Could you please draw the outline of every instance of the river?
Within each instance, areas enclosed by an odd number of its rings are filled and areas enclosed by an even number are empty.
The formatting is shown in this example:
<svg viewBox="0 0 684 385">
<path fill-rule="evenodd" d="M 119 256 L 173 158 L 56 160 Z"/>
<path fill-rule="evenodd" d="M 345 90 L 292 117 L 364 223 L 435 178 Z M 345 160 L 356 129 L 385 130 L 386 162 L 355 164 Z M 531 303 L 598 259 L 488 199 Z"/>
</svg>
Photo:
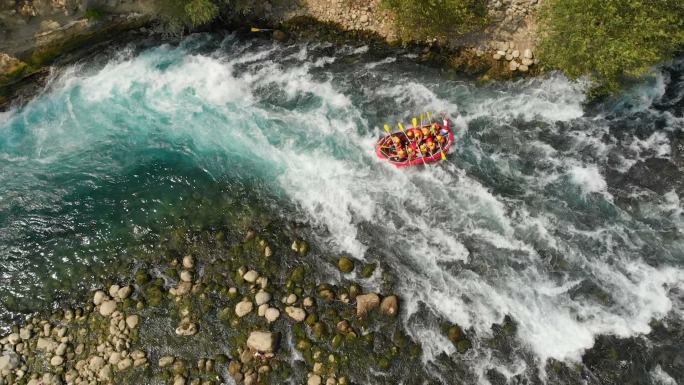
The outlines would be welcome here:
<svg viewBox="0 0 684 385">
<path fill-rule="evenodd" d="M 587 81 L 571 81 L 559 74 L 505 82 L 478 83 L 448 71 L 418 63 L 414 55 L 400 51 L 389 57 L 378 57 L 366 47 L 337 47 L 322 43 L 282 44 L 265 40 L 194 35 L 176 44 L 140 49 L 132 46 L 76 63 L 53 77 L 45 91 L 23 106 L 0 114 L 0 309 L 5 327 L 24 314 L 53 306 L 91 288 L 100 277 L 129 273 L 141 254 L 152 253 L 162 233 L 178 226 L 201 230 L 230 221 L 275 221 L 300 227 L 318 250 L 380 265 L 366 287 L 378 290 L 392 289 L 402 300 L 402 317 L 407 333 L 422 344 L 422 361 L 445 383 L 452 383 L 450 363 L 463 367 L 472 383 L 496 383 L 492 369 L 505 378 L 549 379 L 543 364 L 549 360 L 580 362 L 601 336 L 648 339 L 653 320 L 681 325 L 684 308 L 684 219 L 681 199 L 684 189 L 684 61 L 665 65 L 652 77 L 609 100 L 586 105 Z M 446 162 L 400 170 L 379 161 L 372 150 L 384 124 L 406 123 L 424 111 L 451 116 L 456 128 L 456 143 Z M 683 342 L 680 330 L 674 367 L 647 365 L 640 383 L 667 384 L 682 380 Z M 456 323 L 475 337 L 466 358 L 455 358 L 456 350 L 439 327 L 445 321 Z M 505 349 L 487 342 L 507 315 L 516 323 L 516 339 Z M 309 257 L 326 275 L 339 280 L 333 263 Z"/>
</svg>

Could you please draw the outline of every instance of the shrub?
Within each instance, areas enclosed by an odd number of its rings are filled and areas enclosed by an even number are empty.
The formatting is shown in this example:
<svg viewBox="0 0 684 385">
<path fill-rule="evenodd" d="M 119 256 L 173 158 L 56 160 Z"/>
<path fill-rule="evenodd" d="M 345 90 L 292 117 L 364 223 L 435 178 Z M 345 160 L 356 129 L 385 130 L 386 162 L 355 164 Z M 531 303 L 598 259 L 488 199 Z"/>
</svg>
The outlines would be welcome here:
<svg viewBox="0 0 684 385">
<path fill-rule="evenodd" d="M 461 35 L 484 26 L 486 22 L 487 9 L 485 0 L 383 0 L 383 5 L 395 13 L 397 17 L 396 21 L 399 34 L 404 41 L 415 41 L 435 38 L 442 41 L 446 40 L 448 36 Z"/>
<path fill-rule="evenodd" d="M 680 0 L 546 0 L 540 9 L 540 51 L 546 64 L 560 69 L 573 78 L 588 74 L 606 91 L 616 91 L 620 86 L 620 81 L 627 77 L 635 78 L 644 75 L 654 65 L 671 57 L 684 41 L 684 2 Z"/>
</svg>

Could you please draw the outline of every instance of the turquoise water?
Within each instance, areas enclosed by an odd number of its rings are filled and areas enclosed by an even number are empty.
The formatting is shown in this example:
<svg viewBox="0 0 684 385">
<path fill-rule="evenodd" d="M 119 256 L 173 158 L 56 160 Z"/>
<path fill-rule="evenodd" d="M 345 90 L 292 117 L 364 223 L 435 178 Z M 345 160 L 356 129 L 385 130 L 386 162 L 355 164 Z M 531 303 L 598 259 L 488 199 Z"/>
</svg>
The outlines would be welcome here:
<svg viewBox="0 0 684 385">
<path fill-rule="evenodd" d="M 383 270 L 399 277 L 392 287 L 402 297 L 407 331 L 422 343 L 426 364 L 455 351 L 438 327 L 443 320 L 458 323 L 478 337 L 475 348 L 466 359 L 473 381 L 482 382 L 492 367 L 511 377 L 527 373 L 547 358 L 575 361 L 603 334 L 627 337 L 649 333 L 651 319 L 681 319 L 684 280 L 681 159 L 678 150 L 683 126 L 681 64 L 676 64 L 615 100 L 586 108 L 583 94 L 586 82 L 572 82 L 559 75 L 505 83 L 477 84 L 450 72 L 418 64 L 408 52 L 380 58 L 363 47 L 335 47 L 323 44 L 280 45 L 269 41 L 214 38 L 202 35 L 188 38 L 179 45 L 162 45 L 141 51 L 133 48 L 72 66 L 54 78 L 46 91 L 27 105 L 0 115 L 0 259 L 3 267 L 0 294 L 4 319 L 46 307 L 94 283 L 99 277 L 129 272 L 141 256 L 154 254 L 160 237 L 176 228 L 215 229 L 239 223 L 295 222 L 302 225 L 318 248 L 381 264 L 369 287 L 381 287 Z M 372 149 L 384 123 L 405 122 L 421 111 L 450 114 L 457 126 L 457 145 L 446 163 L 401 171 L 376 160 Z M 505 356 L 480 343 L 507 314 L 518 322 L 517 349 Z M 323 261 L 310 261 L 328 272 L 334 270 Z"/>
</svg>

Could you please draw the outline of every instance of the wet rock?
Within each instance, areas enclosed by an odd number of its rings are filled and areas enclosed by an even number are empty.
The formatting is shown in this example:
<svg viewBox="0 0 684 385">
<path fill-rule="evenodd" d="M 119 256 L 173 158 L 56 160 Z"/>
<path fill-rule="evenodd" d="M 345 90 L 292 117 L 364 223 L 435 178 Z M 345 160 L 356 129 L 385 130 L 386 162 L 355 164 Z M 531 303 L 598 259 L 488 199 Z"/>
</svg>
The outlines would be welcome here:
<svg viewBox="0 0 684 385">
<path fill-rule="evenodd" d="M 7 342 L 13 346 L 18 344 L 21 340 L 19 333 L 11 333 L 11 334 L 7 336 Z"/>
<path fill-rule="evenodd" d="M 278 309 L 274 308 L 269 308 L 265 310 L 264 316 L 269 323 L 275 322 L 279 317 L 280 316 L 280 312 Z"/>
<path fill-rule="evenodd" d="M 314 301 L 313 298 L 309 297 L 305 297 L 302 303 L 305 308 L 311 307 L 314 305 Z"/>
<path fill-rule="evenodd" d="M 303 321 L 306 317 L 306 312 L 301 308 L 291 306 L 287 306 L 285 309 L 286 312 L 289 317 L 298 322 L 299 322 Z"/>
<path fill-rule="evenodd" d="M 388 316 L 396 316 L 398 312 L 398 300 L 396 296 L 393 295 L 386 297 L 381 301 L 380 308 L 382 313 Z"/>
<path fill-rule="evenodd" d="M 350 273 L 354 268 L 354 262 L 349 258 L 345 256 L 343 256 L 339 258 L 338 263 L 338 267 L 341 272 L 346 273 Z"/>
<path fill-rule="evenodd" d="M 284 31 L 280 30 L 274 30 L 273 33 L 273 38 L 278 41 L 283 42 L 287 40 L 287 35 Z"/>
<path fill-rule="evenodd" d="M 356 297 L 357 305 L 357 314 L 360 318 L 380 305 L 380 299 L 378 295 L 374 293 L 369 293 L 367 294 L 359 295 Z"/>
<path fill-rule="evenodd" d="M 377 266 L 378 265 L 374 263 L 370 263 L 364 265 L 361 272 L 361 276 L 364 278 L 370 278 L 373 274 L 374 273 Z"/>
<path fill-rule="evenodd" d="M 253 307 L 253 306 L 252 302 L 245 300 L 244 300 L 235 305 L 235 312 L 238 317 L 242 317 L 248 314 L 252 311 Z"/>
<path fill-rule="evenodd" d="M 102 316 L 107 317 L 113 314 L 116 309 L 117 305 L 115 301 L 111 300 L 106 300 L 100 305 L 99 312 Z"/>
<path fill-rule="evenodd" d="M 270 352 L 274 352 L 277 336 L 275 333 L 260 331 L 255 331 L 250 333 L 246 343 L 249 348 L 262 353 Z"/>
</svg>

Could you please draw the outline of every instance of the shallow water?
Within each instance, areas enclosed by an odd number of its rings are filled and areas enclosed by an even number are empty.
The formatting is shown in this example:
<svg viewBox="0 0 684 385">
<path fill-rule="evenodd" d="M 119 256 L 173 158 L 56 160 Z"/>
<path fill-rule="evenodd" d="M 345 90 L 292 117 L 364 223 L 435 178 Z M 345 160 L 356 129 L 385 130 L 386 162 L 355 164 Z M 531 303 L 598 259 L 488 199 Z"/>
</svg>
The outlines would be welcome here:
<svg viewBox="0 0 684 385">
<path fill-rule="evenodd" d="M 391 288 L 400 295 L 408 333 L 423 344 L 423 359 L 448 384 L 451 370 L 435 364 L 444 352 L 454 357 L 455 348 L 439 329 L 443 321 L 456 322 L 475 336 L 473 350 L 456 360 L 465 365 L 473 382 L 490 383 L 486 373 L 494 368 L 508 379 L 543 367 L 548 358 L 577 363 L 600 335 L 631 337 L 650 333 L 652 320 L 682 319 L 684 281 L 683 192 L 684 64 L 676 62 L 616 99 L 585 107 L 586 83 L 570 81 L 559 75 L 511 82 L 479 84 L 415 62 L 411 55 L 399 52 L 391 58 L 375 57 L 368 49 L 311 44 L 286 45 L 231 37 L 221 40 L 202 35 L 190 37 L 177 46 L 164 45 L 140 51 L 133 48 L 73 66 L 52 81 L 48 90 L 24 107 L 0 114 L 0 260 L 2 264 L 0 295 L 4 319 L 46 307 L 106 275 L 126 271 L 139 255 L 153 253 L 161 233 L 177 227 L 207 229 L 242 220 L 247 223 L 271 218 L 302 223 L 320 248 L 380 264 L 370 287 Z M 458 143 L 446 162 L 413 169 L 396 169 L 377 160 L 372 149 L 384 123 L 405 122 L 424 110 L 454 117 Z M 484 343 L 507 314 L 517 323 L 516 345 L 506 354 Z M 644 381 L 663 384 L 682 375 L 657 366 Z M 388 283 L 382 271 L 396 278 Z M 335 275 L 327 262 L 320 266 Z"/>
</svg>

